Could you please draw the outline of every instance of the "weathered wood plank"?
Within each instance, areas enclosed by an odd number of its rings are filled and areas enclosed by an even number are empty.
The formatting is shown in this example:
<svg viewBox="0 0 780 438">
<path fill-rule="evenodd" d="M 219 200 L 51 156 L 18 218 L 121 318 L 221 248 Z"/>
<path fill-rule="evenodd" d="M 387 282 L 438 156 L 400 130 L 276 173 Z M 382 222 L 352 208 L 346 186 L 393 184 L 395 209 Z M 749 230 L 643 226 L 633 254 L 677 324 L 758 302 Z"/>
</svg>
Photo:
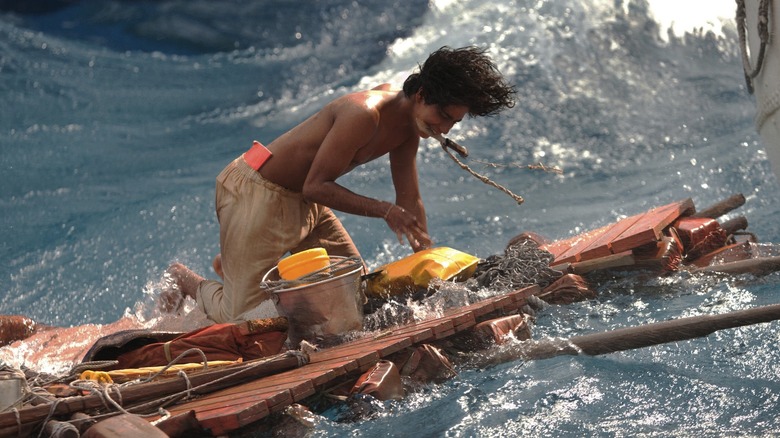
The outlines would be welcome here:
<svg viewBox="0 0 780 438">
<path fill-rule="evenodd" d="M 186 403 L 190 409 L 195 410 L 198 415 L 208 415 L 207 413 L 219 408 L 235 407 L 239 410 L 251 404 L 263 402 L 269 409 L 273 406 L 293 400 L 292 394 L 289 388 L 285 386 L 277 386 L 277 387 L 258 389 L 254 391 L 247 391 L 246 389 L 238 394 L 234 393 L 228 394 L 211 394 L 206 397 L 201 397 L 190 401 Z M 179 407 L 183 405 L 177 405 L 176 407 L 172 407 L 169 412 L 181 413 Z"/>
<path fill-rule="evenodd" d="M 614 224 L 610 224 L 590 231 L 587 231 L 567 240 L 569 248 L 555 258 L 554 263 L 575 262 L 580 260 L 580 252 L 589 246 L 591 242 L 609 230 Z"/>
<path fill-rule="evenodd" d="M 636 248 L 656 241 L 660 239 L 662 231 L 665 228 L 686 212 L 695 210 L 692 200 L 688 197 L 687 199 L 653 209 L 644 214 L 641 218 L 622 234 L 612 241 L 611 245 L 613 253 L 617 253 Z"/>
<path fill-rule="evenodd" d="M 597 238 L 591 241 L 589 245 L 581 251 L 579 261 L 585 261 L 614 254 L 612 247 L 612 241 L 620 236 L 635 224 L 643 216 L 639 214 L 620 220 L 603 233 Z"/>
<path fill-rule="evenodd" d="M 582 275 L 597 270 L 607 269 L 620 267 L 631 266 L 636 263 L 632 250 L 628 250 L 620 253 L 583 261 L 571 264 L 571 269 L 574 274 Z"/>
<path fill-rule="evenodd" d="M 568 263 L 575 263 L 619 253 L 647 244 L 659 239 L 662 231 L 679 217 L 694 212 L 695 208 L 691 199 L 687 198 L 683 200 L 652 209 L 647 212 L 629 217 L 612 224 L 563 240 L 544 245 L 541 248 L 551 252 L 555 257 L 552 266 L 558 266 Z M 561 251 L 561 247 L 568 247 L 566 251 Z"/>
</svg>

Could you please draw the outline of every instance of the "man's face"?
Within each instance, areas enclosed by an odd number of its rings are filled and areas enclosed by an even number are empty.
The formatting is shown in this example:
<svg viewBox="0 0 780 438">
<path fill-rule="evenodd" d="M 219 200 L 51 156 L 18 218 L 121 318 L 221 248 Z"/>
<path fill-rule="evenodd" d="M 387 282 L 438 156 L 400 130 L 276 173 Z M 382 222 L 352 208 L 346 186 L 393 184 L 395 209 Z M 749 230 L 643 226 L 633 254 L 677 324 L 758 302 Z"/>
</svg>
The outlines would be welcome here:
<svg viewBox="0 0 780 438">
<path fill-rule="evenodd" d="M 447 134 L 454 125 L 462 120 L 468 112 L 468 107 L 461 105 L 447 105 L 427 104 L 420 98 L 420 103 L 416 118 L 415 118 L 420 136 L 426 138 L 440 134 Z"/>
</svg>

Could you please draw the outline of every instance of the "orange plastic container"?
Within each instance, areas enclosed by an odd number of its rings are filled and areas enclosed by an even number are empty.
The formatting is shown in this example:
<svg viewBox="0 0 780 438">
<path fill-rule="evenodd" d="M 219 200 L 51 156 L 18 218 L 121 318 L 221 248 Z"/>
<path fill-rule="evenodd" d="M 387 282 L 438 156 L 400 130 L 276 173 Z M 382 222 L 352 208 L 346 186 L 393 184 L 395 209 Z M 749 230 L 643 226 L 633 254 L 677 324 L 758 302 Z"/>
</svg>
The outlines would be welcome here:
<svg viewBox="0 0 780 438">
<path fill-rule="evenodd" d="M 294 280 L 313 272 L 327 268 L 330 264 L 330 259 L 325 248 L 313 248 L 308 250 L 302 251 L 291 255 L 279 261 L 278 266 L 278 272 L 282 279 L 287 280 Z"/>
</svg>

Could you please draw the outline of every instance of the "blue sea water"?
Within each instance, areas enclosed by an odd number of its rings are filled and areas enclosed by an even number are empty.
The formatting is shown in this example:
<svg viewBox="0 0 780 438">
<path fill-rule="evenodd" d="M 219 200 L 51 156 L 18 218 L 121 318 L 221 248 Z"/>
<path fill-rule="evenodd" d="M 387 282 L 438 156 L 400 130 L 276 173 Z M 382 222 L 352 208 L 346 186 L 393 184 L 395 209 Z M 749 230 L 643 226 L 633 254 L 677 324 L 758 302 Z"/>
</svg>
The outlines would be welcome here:
<svg viewBox="0 0 780 438">
<path fill-rule="evenodd" d="M 735 213 L 747 216 L 750 230 L 763 242 L 780 243 L 778 183 L 754 128 L 755 105 L 745 86 L 732 16 L 711 30 L 694 27 L 675 33 L 657 15 L 660 2 L 588 0 L 276 1 L 84 1 L 0 2 L 0 205 L 2 212 L 0 251 L 1 314 L 22 314 L 55 326 L 110 322 L 151 306 L 150 291 L 174 259 L 212 278 L 210 262 L 218 250 L 218 228 L 213 209 L 214 180 L 219 171 L 256 139 L 267 143 L 334 97 L 385 82 L 399 84 L 432 51 L 442 46 L 485 46 L 518 91 L 518 106 L 495 118 L 464 120 L 449 136 L 470 148 L 472 167 L 526 198 L 522 205 L 460 170 L 434 143 L 423 141 L 418 159 L 421 185 L 433 241 L 483 257 L 501 252 L 511 236 L 530 230 L 556 240 L 689 196 L 701 208 L 740 192 L 748 202 Z M 479 369 L 464 368 L 457 379 L 382 405 L 372 417 L 352 422 L 321 417 L 315 436 L 759 436 L 780 434 L 780 357 L 776 322 L 719 332 L 705 338 L 597 357 L 562 357 L 539 361 L 515 361 Z M 550 306 L 538 315 L 533 337 L 564 337 L 693 315 L 720 313 L 780 302 L 780 276 L 702 277 L 681 273 L 669 276 L 634 275 L 598 283 L 598 299 L 566 306 Z M 409 254 L 381 220 L 340 215 L 371 267 Z M 386 200 L 394 199 L 386 159 L 358 168 L 340 182 L 358 193 Z M 562 176 L 516 167 L 488 167 L 475 160 L 522 165 L 541 162 L 564 169 Z M 697 13 L 677 6 L 677 23 Z"/>
</svg>

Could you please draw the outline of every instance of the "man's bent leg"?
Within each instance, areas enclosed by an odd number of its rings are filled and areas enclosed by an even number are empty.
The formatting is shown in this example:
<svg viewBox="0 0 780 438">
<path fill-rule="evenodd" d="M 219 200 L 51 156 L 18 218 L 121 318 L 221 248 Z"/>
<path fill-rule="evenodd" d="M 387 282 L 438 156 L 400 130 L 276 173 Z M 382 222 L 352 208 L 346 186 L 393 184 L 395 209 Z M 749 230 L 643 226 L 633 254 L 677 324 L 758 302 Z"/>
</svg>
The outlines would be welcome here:
<svg viewBox="0 0 780 438">
<path fill-rule="evenodd" d="M 329 255 L 347 257 L 361 257 L 359 252 L 349 234 L 336 216 L 330 208 L 322 206 L 317 206 L 320 209 L 318 221 L 310 234 L 301 241 L 302 242 L 290 251 L 293 253 L 316 247 L 322 247 L 326 249 Z"/>
<path fill-rule="evenodd" d="M 246 312 L 253 309 L 270 296 L 261 286 L 263 275 L 299 240 L 301 224 L 308 215 L 308 207 L 302 197 L 265 180 L 239 158 L 225 169 L 217 179 L 216 207 L 220 226 L 220 247 L 221 255 L 219 260 L 224 280 L 222 284 L 207 281 L 202 284 L 198 296 L 198 303 L 211 319 L 217 322 L 230 322 L 238 319 Z"/>
</svg>

